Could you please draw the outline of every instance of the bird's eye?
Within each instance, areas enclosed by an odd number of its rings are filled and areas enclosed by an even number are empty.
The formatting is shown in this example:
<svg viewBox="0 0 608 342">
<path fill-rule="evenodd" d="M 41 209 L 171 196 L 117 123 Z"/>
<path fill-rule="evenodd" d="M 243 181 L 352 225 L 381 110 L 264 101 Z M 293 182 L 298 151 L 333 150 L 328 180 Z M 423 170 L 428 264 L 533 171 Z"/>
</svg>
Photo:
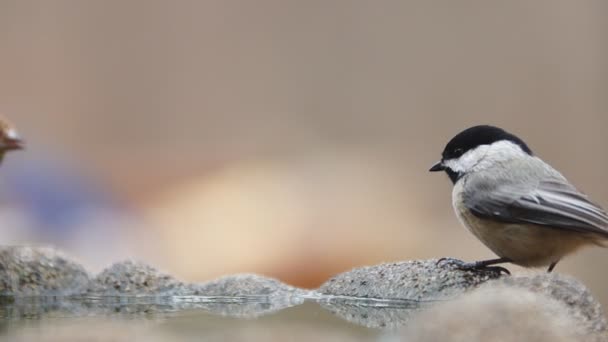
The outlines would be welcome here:
<svg viewBox="0 0 608 342">
<path fill-rule="evenodd" d="M 462 148 L 458 148 L 456 149 L 455 149 L 453 153 L 454 153 L 455 156 L 461 156 L 463 154 L 464 150 Z"/>
</svg>

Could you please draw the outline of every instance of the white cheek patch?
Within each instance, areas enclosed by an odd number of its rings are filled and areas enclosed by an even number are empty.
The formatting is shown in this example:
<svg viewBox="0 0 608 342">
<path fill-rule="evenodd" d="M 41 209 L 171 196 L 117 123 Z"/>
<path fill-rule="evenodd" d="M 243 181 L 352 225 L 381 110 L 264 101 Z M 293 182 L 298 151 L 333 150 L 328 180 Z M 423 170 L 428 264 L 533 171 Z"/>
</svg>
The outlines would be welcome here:
<svg viewBox="0 0 608 342">
<path fill-rule="evenodd" d="M 465 173 L 486 168 L 495 164 L 495 163 L 526 155 L 519 145 L 509 141 L 502 140 L 489 145 L 481 145 L 464 153 L 461 157 L 444 161 L 444 165 L 454 171 L 460 173 Z"/>
<path fill-rule="evenodd" d="M 491 145 L 481 145 L 473 149 L 468 151 L 460 157 L 448 160 L 443 163 L 451 169 L 456 172 L 460 172 L 465 173 L 473 169 L 484 157 L 488 152 Z"/>
</svg>

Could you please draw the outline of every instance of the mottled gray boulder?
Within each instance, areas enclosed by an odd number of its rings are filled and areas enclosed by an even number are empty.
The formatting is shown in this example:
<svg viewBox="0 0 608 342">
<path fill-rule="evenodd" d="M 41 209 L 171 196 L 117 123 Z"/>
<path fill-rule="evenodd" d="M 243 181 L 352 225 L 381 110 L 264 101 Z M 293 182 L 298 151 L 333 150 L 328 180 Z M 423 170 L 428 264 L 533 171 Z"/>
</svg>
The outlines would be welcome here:
<svg viewBox="0 0 608 342">
<path fill-rule="evenodd" d="M 0 247 L 0 295 L 11 296 L 32 296 L 43 295 L 48 296 L 52 295 L 65 296 L 84 293 L 89 285 L 90 279 L 88 274 L 81 265 L 75 263 L 63 254 L 52 248 L 20 246 Z"/>
<path fill-rule="evenodd" d="M 311 299 L 341 318 L 366 327 L 390 328 L 403 327 L 398 335 L 409 341 L 529 341 L 607 341 L 608 325 L 600 305 L 582 284 L 573 278 L 557 274 L 537 273 L 504 277 L 497 269 L 461 270 L 456 262 L 432 260 L 398 262 L 359 268 L 337 275 L 314 291 L 295 288 L 274 279 L 252 274 L 237 274 L 198 284 L 186 284 L 145 264 L 130 261 L 114 264 L 92 279 L 82 267 L 51 248 L 0 247 L 0 296 L 0 318 L 31 318 L 57 314 L 68 316 L 92 315 L 145 315 L 185 309 L 198 309 L 225 316 L 251 318 L 275 312 Z"/>
<path fill-rule="evenodd" d="M 124 297 L 116 303 L 110 302 L 101 303 L 100 307 L 115 307 L 151 310 L 157 310 L 157 306 L 140 305 L 136 298 L 127 298 L 123 296 L 155 296 L 164 297 L 156 303 L 172 310 L 181 309 L 200 309 L 220 315 L 236 317 L 255 317 L 277 311 L 304 302 L 302 295 L 305 291 L 287 285 L 275 279 L 265 277 L 252 274 L 244 274 L 227 276 L 209 282 L 197 284 L 185 284 L 168 275 L 163 273 L 148 265 L 141 263 L 128 261 L 115 264 L 100 273 L 92 282 L 93 286 L 88 291 L 93 294 L 108 295 L 120 295 Z M 130 305 L 125 307 L 126 300 Z"/>
<path fill-rule="evenodd" d="M 358 268 L 335 276 L 321 286 L 317 291 L 320 295 L 344 296 L 366 298 L 399 299 L 422 301 L 448 299 L 472 289 L 489 280 L 501 277 L 500 272 L 493 270 L 461 270 L 451 261 L 440 262 L 436 259 L 390 263 Z"/>
<path fill-rule="evenodd" d="M 113 264 L 95 277 L 89 289 L 90 293 L 105 295 L 161 295 L 190 294 L 190 292 L 186 292 L 184 284 L 168 274 L 163 273 L 152 267 L 143 263 L 131 261 L 126 261 Z"/>
<path fill-rule="evenodd" d="M 604 333 L 608 332 L 608 325 L 604 313 L 600 304 L 592 295 L 588 289 L 580 282 L 572 277 L 554 273 L 547 273 L 543 272 L 534 274 L 509 277 L 505 277 L 498 280 L 489 282 L 482 287 L 485 288 L 515 288 L 524 289 L 539 296 L 544 296 L 563 305 L 563 313 L 570 317 L 572 321 L 575 321 L 577 326 L 584 328 L 584 331 Z"/>
<path fill-rule="evenodd" d="M 296 295 L 302 295 L 308 292 L 304 290 L 290 286 L 275 279 L 253 274 L 238 274 L 236 275 L 225 276 L 212 281 L 200 284 L 194 284 L 189 287 L 192 291 L 194 295 L 235 297 L 246 296 L 275 296 L 284 297 Z"/>
<path fill-rule="evenodd" d="M 309 291 L 296 288 L 283 283 L 275 279 L 252 274 L 238 274 L 223 277 L 206 283 L 189 285 L 188 290 L 193 295 L 182 299 L 180 306 L 189 303 L 212 313 L 225 316 L 251 318 L 275 312 L 304 302 L 304 297 Z"/>
<path fill-rule="evenodd" d="M 317 301 L 328 310 L 348 321 L 369 327 L 391 328 L 404 326 L 405 340 L 442 341 L 520 341 L 524 340 L 555 341 L 585 340 L 594 341 L 608 340 L 606 319 L 599 303 L 592 296 L 585 286 L 571 277 L 543 272 L 516 276 L 504 276 L 493 270 L 462 270 L 452 261 L 438 263 L 434 260 L 391 263 L 359 268 L 338 275 L 321 286 L 317 291 Z"/>
<path fill-rule="evenodd" d="M 401 330 L 402 341 L 419 341 L 438 342 L 442 341 L 465 342 L 473 341 L 506 342 L 533 341 L 544 342 L 589 341 L 607 341 L 605 333 L 589 330 L 590 322 L 585 318 L 573 316 L 568 304 L 524 287 L 494 284 L 491 286 L 487 285 L 457 299 L 440 303 L 418 314 Z"/>
</svg>

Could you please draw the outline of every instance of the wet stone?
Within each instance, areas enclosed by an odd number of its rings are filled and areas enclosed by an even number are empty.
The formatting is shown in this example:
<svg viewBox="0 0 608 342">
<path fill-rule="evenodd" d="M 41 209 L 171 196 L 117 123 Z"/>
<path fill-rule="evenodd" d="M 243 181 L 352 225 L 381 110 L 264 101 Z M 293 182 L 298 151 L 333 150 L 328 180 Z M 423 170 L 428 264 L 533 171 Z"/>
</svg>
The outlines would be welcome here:
<svg viewBox="0 0 608 342">
<path fill-rule="evenodd" d="M 180 304 L 190 303 L 209 312 L 223 316 L 251 318 L 268 314 L 303 303 L 304 297 L 309 291 L 290 286 L 275 279 L 254 274 L 238 274 L 222 277 L 206 283 L 188 285 L 185 293 L 192 293 L 191 297 L 182 298 Z M 197 296 L 203 296 L 203 302 L 199 301 Z M 205 303 L 209 298 L 214 300 Z"/>
<path fill-rule="evenodd" d="M 0 295 L 7 296 L 38 296 L 43 295 L 48 296 L 53 295 L 66 296 L 83 293 L 89 285 L 90 277 L 83 267 L 71 261 L 63 254 L 52 248 L 46 248 L 22 246 L 0 247 Z"/>
<path fill-rule="evenodd" d="M 545 296 L 550 299 L 562 304 L 565 309 L 564 313 L 568 315 L 575 322 L 577 327 L 584 327 L 584 331 L 604 333 L 608 332 L 608 325 L 600 303 L 595 299 L 587 288 L 580 282 L 572 277 L 555 273 L 547 273 L 546 272 L 533 274 L 510 277 L 506 277 L 485 284 L 483 288 L 504 288 L 504 287 L 528 290 L 538 296 Z"/>
<path fill-rule="evenodd" d="M 505 276 L 494 270 L 463 270 L 453 261 L 425 260 L 397 262 L 358 268 L 335 276 L 316 290 L 310 291 L 287 285 L 278 280 L 253 274 L 237 274 L 198 284 L 187 284 L 144 263 L 129 261 L 113 264 L 92 279 L 82 267 L 51 248 L 0 247 L 0 295 L 0 318 L 16 319 L 54 317 L 106 316 L 130 318 L 194 309 L 222 316 L 250 318 L 266 315 L 305 303 L 318 304 L 336 316 L 362 326 L 384 329 L 401 327 L 399 334 L 407 340 L 441 341 L 446 340 L 460 341 L 489 340 L 499 335 L 502 341 L 537 340 L 542 341 L 583 340 L 598 341 L 607 340 L 608 325 L 601 307 L 584 285 L 573 278 L 557 274 L 536 273 L 510 276 Z"/>
<path fill-rule="evenodd" d="M 500 284 L 498 280 L 493 284 L 489 284 L 456 299 L 439 303 L 417 315 L 401 329 L 402 341 L 451 341 L 455 342 L 484 341 L 518 342 L 523 341 L 553 342 L 580 341 L 606 341 L 608 336 L 603 332 L 590 330 L 591 322 L 572 315 L 565 303 L 523 287 Z"/>
<path fill-rule="evenodd" d="M 95 277 L 89 290 L 92 294 L 115 295 L 150 295 L 173 296 L 217 296 L 227 297 L 250 296 L 290 296 L 307 292 L 291 286 L 274 279 L 253 274 L 241 274 L 226 276 L 212 281 L 196 284 L 187 284 L 144 263 L 129 261 L 114 264 Z"/>
<path fill-rule="evenodd" d="M 308 291 L 290 286 L 275 279 L 253 274 L 239 274 L 222 277 L 206 283 L 189 285 L 189 288 L 193 294 L 207 296 L 226 296 L 230 297 L 249 296 L 275 296 L 283 297 L 306 294 Z"/>
<path fill-rule="evenodd" d="M 184 293 L 185 285 L 168 274 L 163 273 L 152 267 L 143 263 L 131 261 L 126 261 L 113 264 L 95 277 L 91 287 L 88 292 L 96 294 L 109 295 L 122 295 L 126 294 L 141 295 L 161 295 L 188 294 Z"/>
<path fill-rule="evenodd" d="M 422 301 L 429 301 L 449 299 L 475 288 L 491 279 L 501 278 L 501 273 L 493 270 L 462 270 L 448 260 L 440 262 L 436 259 L 390 263 L 358 268 L 335 276 L 320 287 L 317 292 L 323 295 L 344 296 L 366 298 L 399 299 Z"/>
</svg>

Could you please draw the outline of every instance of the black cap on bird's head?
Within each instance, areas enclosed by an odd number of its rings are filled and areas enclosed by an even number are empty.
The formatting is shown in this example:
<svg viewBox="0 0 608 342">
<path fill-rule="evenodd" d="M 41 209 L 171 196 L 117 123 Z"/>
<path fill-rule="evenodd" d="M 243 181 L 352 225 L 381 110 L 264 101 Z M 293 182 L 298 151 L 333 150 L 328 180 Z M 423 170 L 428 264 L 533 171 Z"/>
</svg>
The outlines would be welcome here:
<svg viewBox="0 0 608 342">
<path fill-rule="evenodd" d="M 447 143 L 442 153 L 442 159 L 431 167 L 429 171 L 433 172 L 440 171 L 445 171 L 453 182 L 456 182 L 461 176 L 458 171 L 450 168 L 446 161 L 458 159 L 469 151 L 473 150 L 482 145 L 490 145 L 497 142 L 503 141 L 507 141 L 516 145 L 527 154 L 532 155 L 531 149 L 527 146 L 525 142 L 516 136 L 498 127 L 487 125 L 480 125 L 466 129 L 455 136 Z"/>
</svg>

